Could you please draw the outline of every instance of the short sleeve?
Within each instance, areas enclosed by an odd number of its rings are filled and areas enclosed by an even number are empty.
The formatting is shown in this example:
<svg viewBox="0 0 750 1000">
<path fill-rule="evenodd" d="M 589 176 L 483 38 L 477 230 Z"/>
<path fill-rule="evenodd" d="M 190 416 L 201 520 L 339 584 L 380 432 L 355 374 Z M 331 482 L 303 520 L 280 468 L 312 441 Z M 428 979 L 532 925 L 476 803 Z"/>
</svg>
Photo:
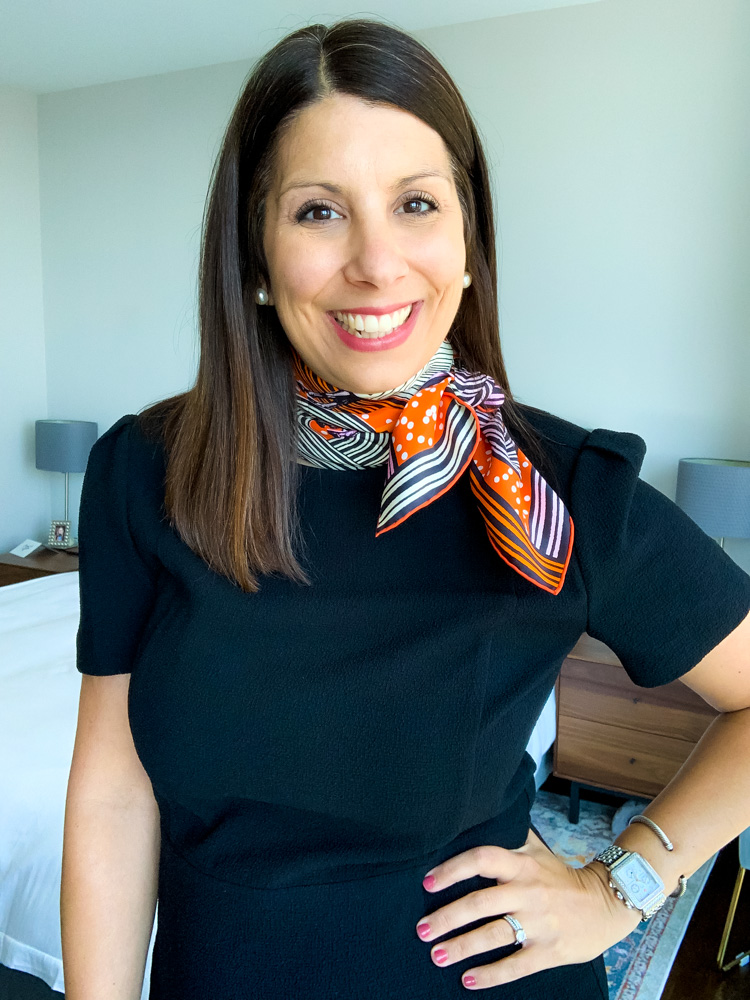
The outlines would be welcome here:
<svg viewBox="0 0 750 1000">
<path fill-rule="evenodd" d="M 90 453 L 82 487 L 79 520 L 79 575 L 80 617 L 77 638 L 77 669 L 82 673 L 102 676 L 131 672 L 133 658 L 146 620 L 154 602 L 157 568 L 153 557 L 149 558 L 137 545 L 131 530 L 128 507 L 130 491 L 138 486 L 132 482 L 129 456 L 134 417 L 128 414 L 119 420 L 96 441 Z"/>
<path fill-rule="evenodd" d="M 590 432 L 580 451 L 571 486 L 571 512 L 575 527 L 575 547 L 588 597 L 588 633 L 614 650 L 633 682 L 645 688 L 670 683 L 691 669 L 744 619 L 750 609 L 750 577 L 673 502 L 638 477 L 646 447 L 639 436 L 600 429 Z"/>
</svg>

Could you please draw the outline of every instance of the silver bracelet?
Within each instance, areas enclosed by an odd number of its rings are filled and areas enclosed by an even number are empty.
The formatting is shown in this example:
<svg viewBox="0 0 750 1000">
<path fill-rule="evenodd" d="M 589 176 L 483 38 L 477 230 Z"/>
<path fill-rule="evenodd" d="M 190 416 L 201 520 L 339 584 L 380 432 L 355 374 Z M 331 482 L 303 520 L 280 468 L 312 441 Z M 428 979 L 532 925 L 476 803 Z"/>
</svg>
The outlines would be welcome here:
<svg viewBox="0 0 750 1000">
<path fill-rule="evenodd" d="M 655 832 L 664 845 L 667 851 L 673 851 L 674 847 L 672 843 L 660 827 L 652 819 L 640 814 L 629 818 L 628 826 L 634 822 L 640 822 L 645 824 Z M 669 894 L 672 897 L 678 898 L 685 893 L 687 886 L 687 880 L 684 875 L 679 875 L 679 889 Z"/>
</svg>

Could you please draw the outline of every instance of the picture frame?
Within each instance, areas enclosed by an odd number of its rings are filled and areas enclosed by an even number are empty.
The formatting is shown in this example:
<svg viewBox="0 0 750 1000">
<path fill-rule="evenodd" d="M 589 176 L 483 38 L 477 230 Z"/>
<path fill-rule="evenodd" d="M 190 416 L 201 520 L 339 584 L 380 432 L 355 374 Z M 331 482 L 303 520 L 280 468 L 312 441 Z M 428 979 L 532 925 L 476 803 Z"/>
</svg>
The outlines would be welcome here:
<svg viewBox="0 0 750 1000">
<path fill-rule="evenodd" d="M 68 520 L 52 520 L 50 526 L 49 537 L 47 543 L 47 547 L 58 548 L 66 548 L 71 546 L 71 522 Z"/>
</svg>

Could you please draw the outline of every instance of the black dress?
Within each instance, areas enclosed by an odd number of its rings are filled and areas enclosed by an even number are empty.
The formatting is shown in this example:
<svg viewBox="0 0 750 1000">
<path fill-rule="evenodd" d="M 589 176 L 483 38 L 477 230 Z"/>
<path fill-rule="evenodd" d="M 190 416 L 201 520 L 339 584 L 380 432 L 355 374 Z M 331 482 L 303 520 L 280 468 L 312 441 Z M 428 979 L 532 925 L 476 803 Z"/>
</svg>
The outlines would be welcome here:
<svg viewBox="0 0 750 1000">
<path fill-rule="evenodd" d="M 414 926 L 435 908 L 494 881 L 477 876 L 437 893 L 426 893 L 420 881 L 430 868 L 478 843 L 515 848 L 525 843 L 535 788 L 527 742 L 566 655 L 584 630 L 610 645 L 634 681 L 649 688 L 679 678 L 741 621 L 750 607 L 750 579 L 671 502 L 637 478 L 645 446 L 635 435 L 585 429 L 531 410 L 575 525 L 574 553 L 563 590 L 554 597 L 511 570 L 492 549 L 466 473 L 453 488 L 398 527 L 374 538 L 385 467 L 342 472 L 301 466 L 300 506 L 306 551 L 299 554 L 313 586 L 263 575 L 259 594 L 247 594 L 209 569 L 168 525 L 163 508 L 164 457 L 159 445 L 146 439 L 132 415 L 123 417 L 98 440 L 91 453 L 83 487 L 79 531 L 81 608 L 77 669 L 95 675 L 130 672 L 129 719 L 137 753 L 152 782 L 161 817 L 158 923 L 151 975 L 151 1000 L 334 1000 L 457 1000 L 471 993 L 460 983 L 463 971 L 504 957 L 516 947 L 499 948 L 444 968 L 436 966 Z M 478 993 L 499 1000 L 599 1000 L 608 996 L 602 956 L 590 962 L 559 967 Z"/>
</svg>

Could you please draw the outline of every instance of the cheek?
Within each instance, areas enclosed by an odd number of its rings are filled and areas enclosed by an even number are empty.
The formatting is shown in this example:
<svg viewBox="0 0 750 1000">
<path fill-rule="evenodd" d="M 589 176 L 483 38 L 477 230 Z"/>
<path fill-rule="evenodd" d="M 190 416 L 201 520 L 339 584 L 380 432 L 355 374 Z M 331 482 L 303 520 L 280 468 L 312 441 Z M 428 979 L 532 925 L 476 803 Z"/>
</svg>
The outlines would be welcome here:
<svg viewBox="0 0 750 1000">
<path fill-rule="evenodd" d="M 435 288 L 439 290 L 455 281 L 465 262 L 465 250 L 462 240 L 460 243 L 447 234 L 432 241 L 422 248 L 420 255 L 420 268 Z"/>
<path fill-rule="evenodd" d="M 323 241 L 317 241 L 314 247 L 306 241 L 288 240 L 281 244 L 275 257 L 273 272 L 271 277 L 279 299 L 287 299 L 291 304 L 312 302 L 324 291 L 331 279 L 341 267 L 340 257 L 330 247 L 326 247 Z"/>
</svg>

